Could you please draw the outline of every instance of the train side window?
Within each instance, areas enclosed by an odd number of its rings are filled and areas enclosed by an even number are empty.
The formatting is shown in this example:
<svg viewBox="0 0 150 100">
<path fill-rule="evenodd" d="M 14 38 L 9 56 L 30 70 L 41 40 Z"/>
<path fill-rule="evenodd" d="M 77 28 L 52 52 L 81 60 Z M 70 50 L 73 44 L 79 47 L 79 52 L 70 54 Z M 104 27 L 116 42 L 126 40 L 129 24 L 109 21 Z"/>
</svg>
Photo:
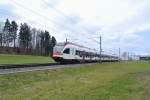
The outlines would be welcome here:
<svg viewBox="0 0 150 100">
<path fill-rule="evenodd" d="M 83 55 L 83 51 L 79 51 L 79 56 L 82 57 Z"/>
<path fill-rule="evenodd" d="M 63 53 L 68 54 L 70 54 L 70 50 L 71 49 L 67 48 L 63 51 Z"/>
<path fill-rule="evenodd" d="M 77 49 L 76 51 L 76 55 L 79 55 L 79 51 Z"/>
</svg>

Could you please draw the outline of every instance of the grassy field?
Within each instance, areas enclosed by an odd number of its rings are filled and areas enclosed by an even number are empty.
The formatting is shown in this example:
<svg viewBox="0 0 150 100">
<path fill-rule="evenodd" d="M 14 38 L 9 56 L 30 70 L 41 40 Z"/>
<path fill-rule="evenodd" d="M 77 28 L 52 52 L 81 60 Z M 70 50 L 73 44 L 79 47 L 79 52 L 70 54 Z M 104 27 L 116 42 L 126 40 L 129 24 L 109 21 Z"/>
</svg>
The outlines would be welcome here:
<svg viewBox="0 0 150 100">
<path fill-rule="evenodd" d="M 14 55 L 4 54 L 0 54 L 0 64 L 21 64 L 36 63 L 49 63 L 54 62 L 51 57 L 46 57 L 38 56 L 24 55 Z"/>
<path fill-rule="evenodd" d="M 31 72 L 13 74 L 5 75 L 0 75 L 0 100 L 149 100 L 150 96 L 150 62 L 121 62 L 119 63 L 110 63 L 91 65 L 75 68 L 66 68 L 54 70 L 37 71 Z"/>
</svg>

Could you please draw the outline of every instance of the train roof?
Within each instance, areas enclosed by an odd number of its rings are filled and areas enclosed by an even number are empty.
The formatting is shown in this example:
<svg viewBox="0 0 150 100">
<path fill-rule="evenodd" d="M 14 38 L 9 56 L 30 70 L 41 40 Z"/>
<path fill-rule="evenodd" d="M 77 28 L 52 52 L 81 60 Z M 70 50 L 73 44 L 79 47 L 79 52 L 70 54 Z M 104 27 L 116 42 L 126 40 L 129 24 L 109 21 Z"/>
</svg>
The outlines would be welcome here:
<svg viewBox="0 0 150 100">
<path fill-rule="evenodd" d="M 69 44 L 83 48 L 91 50 L 98 51 L 96 49 L 92 49 L 78 44 L 70 42 L 61 42 L 56 45 L 60 46 L 58 45 L 63 46 L 64 46 Z"/>
</svg>

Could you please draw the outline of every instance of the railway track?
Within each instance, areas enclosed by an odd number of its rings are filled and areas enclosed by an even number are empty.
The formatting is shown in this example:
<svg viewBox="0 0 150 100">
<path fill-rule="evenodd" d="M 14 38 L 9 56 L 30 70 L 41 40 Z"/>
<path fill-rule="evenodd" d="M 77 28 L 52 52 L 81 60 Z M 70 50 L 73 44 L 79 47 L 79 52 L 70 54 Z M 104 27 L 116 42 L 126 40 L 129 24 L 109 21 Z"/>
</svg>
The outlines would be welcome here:
<svg viewBox="0 0 150 100">
<path fill-rule="evenodd" d="M 9 69 L 16 68 L 20 68 L 33 67 L 37 67 L 44 66 L 48 66 L 61 65 L 58 63 L 45 63 L 43 64 L 6 64 L 0 65 L 0 69 Z"/>
<path fill-rule="evenodd" d="M 52 63 L 47 63 L 45 64 L 30 64 L 18 65 L 20 64 L 13 65 L 15 64 L 11 65 L 0 65 L 1 69 L 0 67 L 0 75 L 14 73 L 27 72 L 31 71 L 44 70 L 56 69 L 60 68 L 73 67 L 78 67 L 84 64 L 85 65 L 90 65 L 95 63 L 88 63 L 74 64 L 66 64 Z"/>
<path fill-rule="evenodd" d="M 47 66 L 54 66 L 59 65 L 57 66 L 66 65 L 71 65 L 69 64 L 73 65 L 80 64 L 84 64 L 95 63 L 97 62 L 88 62 L 84 63 L 66 63 L 62 64 L 58 63 L 50 63 L 36 64 L 4 64 L 0 65 L 0 69 L 8 69 L 17 68 L 21 68 L 34 67 L 39 67 L 44 66 L 42 67 Z"/>
</svg>

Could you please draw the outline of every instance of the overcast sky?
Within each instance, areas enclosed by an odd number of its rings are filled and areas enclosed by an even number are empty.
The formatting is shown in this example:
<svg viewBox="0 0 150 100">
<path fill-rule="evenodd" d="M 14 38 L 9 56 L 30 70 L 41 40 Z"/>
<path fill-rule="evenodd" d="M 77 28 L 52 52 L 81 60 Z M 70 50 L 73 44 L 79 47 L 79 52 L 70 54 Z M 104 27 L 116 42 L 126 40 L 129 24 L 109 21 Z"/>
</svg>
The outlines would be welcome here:
<svg viewBox="0 0 150 100">
<path fill-rule="evenodd" d="M 138 53 L 149 53 L 150 51 L 150 9 L 150 0 L 0 0 L 0 21 L 4 21 L 7 17 L 11 20 L 15 20 L 19 23 L 22 22 L 26 22 L 30 25 L 42 29 L 47 30 L 56 37 L 57 41 L 65 41 L 66 37 L 70 41 L 87 46 L 93 48 L 99 48 L 98 44 L 94 40 L 99 41 L 99 33 L 102 37 L 102 46 L 104 50 L 110 52 L 110 50 L 117 51 L 119 47 L 123 51 L 128 51 Z"/>
</svg>

